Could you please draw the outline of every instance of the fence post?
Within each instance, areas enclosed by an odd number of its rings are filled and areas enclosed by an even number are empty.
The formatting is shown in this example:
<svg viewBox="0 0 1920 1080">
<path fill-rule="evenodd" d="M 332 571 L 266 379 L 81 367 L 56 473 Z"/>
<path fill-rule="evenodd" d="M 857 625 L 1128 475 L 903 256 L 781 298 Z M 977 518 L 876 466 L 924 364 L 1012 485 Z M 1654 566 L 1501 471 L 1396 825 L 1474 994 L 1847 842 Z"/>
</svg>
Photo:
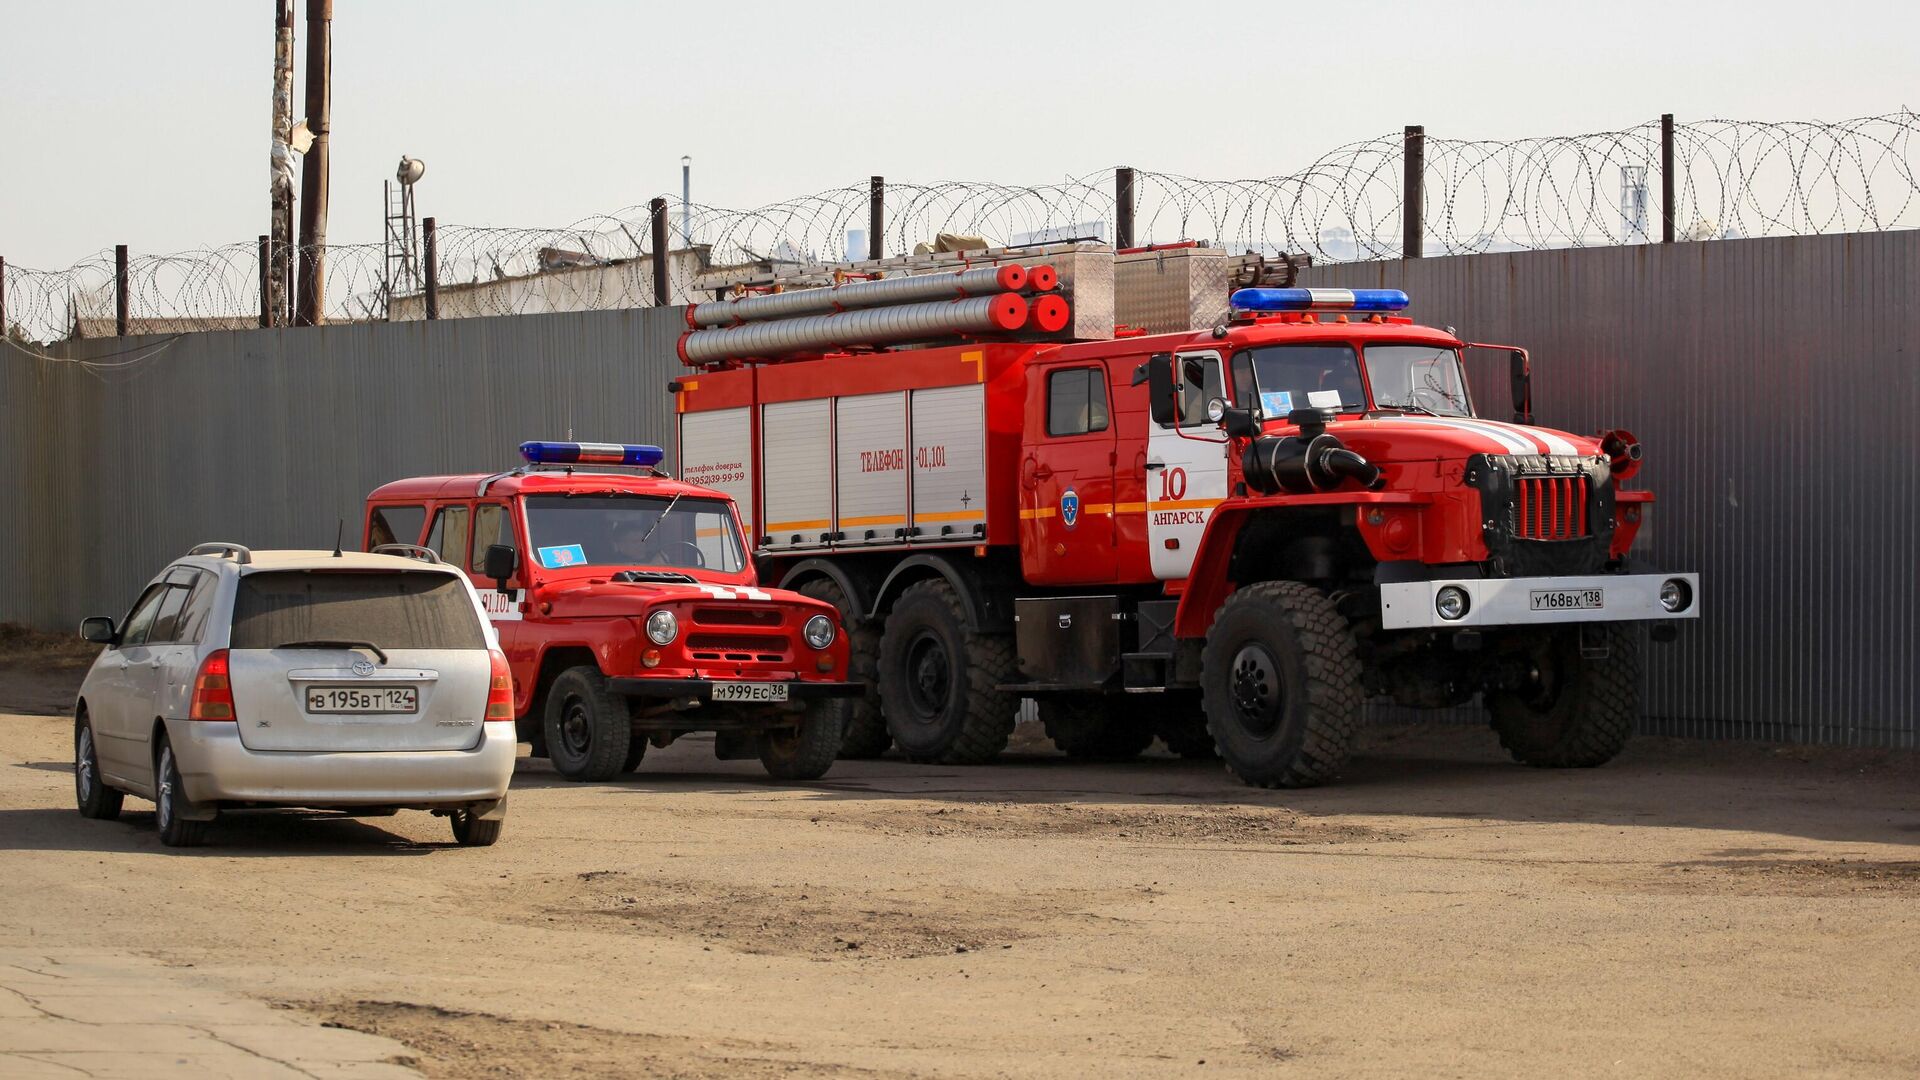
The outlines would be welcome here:
<svg viewBox="0 0 1920 1080">
<path fill-rule="evenodd" d="M 128 335 L 130 320 L 129 276 L 128 263 L 128 245 L 120 244 L 115 249 L 116 332 L 117 336 L 124 337 Z"/>
<path fill-rule="evenodd" d="M 652 271 L 654 306 L 669 306 L 671 302 L 669 276 L 669 257 L 670 247 L 667 224 L 667 200 L 663 197 L 655 197 L 650 204 L 652 256 Z"/>
<path fill-rule="evenodd" d="M 1121 166 L 1115 172 L 1116 215 L 1115 244 L 1116 250 L 1135 247 L 1135 173 L 1131 167 Z"/>
<path fill-rule="evenodd" d="M 10 337 L 9 326 L 6 316 L 5 273 L 5 258 L 0 256 L 0 342 Z"/>
<path fill-rule="evenodd" d="M 425 273 L 424 317 L 429 320 L 439 319 L 437 258 L 437 237 L 436 220 L 433 216 L 422 219 Z"/>
<path fill-rule="evenodd" d="M 271 326 L 271 262 L 272 252 L 270 235 L 258 236 L 259 267 L 259 326 L 264 328 Z"/>
<path fill-rule="evenodd" d="M 1419 258 L 1423 257 L 1424 163 L 1424 126 L 1406 126 L 1404 133 L 1403 226 L 1403 258 Z"/>
<path fill-rule="evenodd" d="M 871 176 L 870 181 L 870 208 L 868 238 L 869 259 L 877 261 L 884 258 L 883 230 L 884 226 L 884 200 L 885 184 L 883 176 Z"/>
<path fill-rule="evenodd" d="M 1673 114 L 1668 113 L 1661 116 L 1662 232 L 1662 243 L 1669 244 L 1675 242 L 1675 223 L 1676 215 L 1675 196 L 1676 182 L 1674 172 L 1674 137 L 1675 131 Z"/>
</svg>

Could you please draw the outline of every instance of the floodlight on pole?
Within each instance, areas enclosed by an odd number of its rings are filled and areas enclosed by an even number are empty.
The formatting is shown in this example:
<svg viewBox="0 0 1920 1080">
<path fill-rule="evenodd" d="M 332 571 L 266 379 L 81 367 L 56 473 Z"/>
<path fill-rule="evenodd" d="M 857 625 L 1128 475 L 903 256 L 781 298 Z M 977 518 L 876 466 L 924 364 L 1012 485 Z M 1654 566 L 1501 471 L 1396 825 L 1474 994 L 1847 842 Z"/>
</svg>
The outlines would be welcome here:
<svg viewBox="0 0 1920 1080">
<path fill-rule="evenodd" d="M 425 166 L 422 160 L 406 156 L 400 159 L 396 172 L 396 178 L 401 185 L 410 186 L 417 182 L 424 174 Z"/>
<path fill-rule="evenodd" d="M 681 160 L 683 175 L 682 226 L 682 239 L 683 245 L 690 248 L 692 244 L 690 217 L 690 173 L 692 157 L 684 154 Z"/>
</svg>

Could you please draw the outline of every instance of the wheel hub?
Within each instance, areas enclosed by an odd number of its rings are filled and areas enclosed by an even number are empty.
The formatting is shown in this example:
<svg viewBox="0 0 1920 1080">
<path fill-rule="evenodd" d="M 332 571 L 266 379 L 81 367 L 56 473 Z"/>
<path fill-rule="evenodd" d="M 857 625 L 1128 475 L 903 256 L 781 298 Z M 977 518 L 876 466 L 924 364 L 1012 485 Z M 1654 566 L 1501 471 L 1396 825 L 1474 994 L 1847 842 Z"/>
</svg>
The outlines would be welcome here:
<svg viewBox="0 0 1920 1080">
<path fill-rule="evenodd" d="M 1259 643 L 1247 643 L 1234 655 L 1230 671 L 1230 688 L 1236 716 L 1247 731 L 1256 737 L 1263 738 L 1273 733 L 1278 726 L 1283 703 L 1277 662 L 1269 650 Z"/>
<path fill-rule="evenodd" d="M 562 741 L 565 748 L 572 755 L 583 756 L 588 752 L 591 742 L 591 722 L 589 712 L 585 702 L 577 698 L 569 698 L 565 703 L 561 726 Z"/>
<path fill-rule="evenodd" d="M 920 718 L 931 719 L 944 710 L 951 692 L 952 682 L 952 667 L 943 644 L 935 635 L 923 634 L 913 641 L 908 649 L 909 697 L 914 711 Z"/>
<path fill-rule="evenodd" d="M 93 784 L 93 772 L 94 766 L 92 741 L 90 732 L 83 732 L 81 738 L 76 779 L 82 800 L 91 796 Z"/>
</svg>

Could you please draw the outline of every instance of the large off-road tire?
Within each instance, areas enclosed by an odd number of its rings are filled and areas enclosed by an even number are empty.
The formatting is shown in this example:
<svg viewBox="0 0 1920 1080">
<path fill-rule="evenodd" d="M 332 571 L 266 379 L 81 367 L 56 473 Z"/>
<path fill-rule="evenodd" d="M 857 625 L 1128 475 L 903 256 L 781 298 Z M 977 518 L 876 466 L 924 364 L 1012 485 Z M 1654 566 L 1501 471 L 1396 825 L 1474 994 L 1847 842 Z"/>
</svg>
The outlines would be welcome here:
<svg viewBox="0 0 1920 1080">
<path fill-rule="evenodd" d="M 157 750 L 155 776 L 156 829 L 163 845 L 174 847 L 198 846 L 204 843 L 210 822 L 190 819 L 180 816 L 181 803 L 185 801 L 184 785 L 170 744 L 163 734 Z"/>
<path fill-rule="evenodd" d="M 82 816 L 90 819 L 109 820 L 117 818 L 123 807 L 124 793 L 107 785 L 102 778 L 98 766 L 97 749 L 89 718 L 83 710 L 75 720 L 75 784 L 77 809 Z"/>
<path fill-rule="evenodd" d="M 804 583 L 796 590 L 803 595 L 832 604 L 839 612 L 842 626 L 850 639 L 849 679 L 865 684 L 866 692 L 862 697 L 834 699 L 827 705 L 840 714 L 844 734 L 839 756 L 850 759 L 879 758 L 893 743 L 881 710 L 876 683 L 881 634 L 873 622 L 861 620 L 855 629 L 857 613 L 853 612 L 851 600 L 833 579 L 817 578 Z"/>
<path fill-rule="evenodd" d="M 773 729 L 761 734 L 759 741 L 759 757 L 768 773 L 775 778 L 785 780 L 815 780 L 825 775 L 842 751 L 844 732 L 844 711 L 829 707 L 840 699 L 826 699 L 811 703 L 795 727 Z"/>
<path fill-rule="evenodd" d="M 1533 668 L 1539 673 L 1536 685 L 1525 691 L 1494 692 L 1487 695 L 1488 712 L 1501 744 L 1516 761 L 1538 767 L 1565 768 L 1594 767 L 1613 759 L 1628 743 L 1637 714 L 1641 663 L 1638 627 L 1614 624 L 1587 628 L 1588 643 L 1607 646 L 1606 659 L 1583 659 L 1580 628 L 1562 628 L 1542 637 L 1533 650 Z"/>
<path fill-rule="evenodd" d="M 456 843 L 462 846 L 479 847 L 492 846 L 500 837 L 504 824 L 504 818 L 481 819 L 468 810 L 460 809 L 449 815 L 452 830 Z"/>
<path fill-rule="evenodd" d="M 1151 723 L 1153 732 L 1172 754 L 1187 759 L 1210 759 L 1218 757 L 1213 736 L 1208 729 L 1198 696 L 1190 693 L 1170 692 L 1159 695 L 1143 695 L 1144 700 L 1154 705 Z"/>
<path fill-rule="evenodd" d="M 1049 739 L 1068 757 L 1085 761 L 1116 762 L 1134 758 L 1152 744 L 1154 735 L 1148 715 L 1128 701 L 1126 695 L 1069 697 L 1051 696 L 1037 700 L 1039 718 Z"/>
<path fill-rule="evenodd" d="M 915 583 L 904 590 L 886 621 L 881 640 L 878 687 L 884 716 L 895 743 L 913 760 L 955 764 L 981 764 L 992 760 L 1006 745 L 1017 720 L 1018 697 L 997 688 L 1013 679 L 1017 668 L 1012 636 L 982 633 L 970 629 L 960 597 L 946 580 L 937 578 Z"/>
<path fill-rule="evenodd" d="M 611 779 L 621 772 L 633 742 L 631 710 L 627 699 L 610 691 L 606 678 L 594 667 L 583 665 L 567 669 L 557 676 L 548 693 L 544 725 L 548 754 L 555 770 L 566 779 L 579 782 L 599 782 Z"/>
<path fill-rule="evenodd" d="M 1275 580 L 1238 589 L 1218 610 L 1203 652 L 1202 689 L 1208 728 L 1228 769 L 1247 783 L 1262 787 L 1305 787 L 1333 780 L 1345 763 L 1363 712 L 1361 666 L 1351 630 L 1330 599 L 1309 585 Z"/>
</svg>

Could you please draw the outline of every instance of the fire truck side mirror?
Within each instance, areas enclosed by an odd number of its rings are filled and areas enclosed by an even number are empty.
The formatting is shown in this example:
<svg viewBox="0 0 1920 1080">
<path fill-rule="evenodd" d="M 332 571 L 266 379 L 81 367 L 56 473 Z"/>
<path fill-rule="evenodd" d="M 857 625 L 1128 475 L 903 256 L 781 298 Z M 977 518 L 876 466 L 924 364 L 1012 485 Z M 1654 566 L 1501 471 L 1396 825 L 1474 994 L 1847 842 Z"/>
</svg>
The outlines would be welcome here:
<svg viewBox="0 0 1920 1080">
<path fill-rule="evenodd" d="M 511 578 L 517 568 L 517 552 L 513 546 L 493 543 L 486 548 L 483 559 L 483 576 L 492 579 L 497 590 L 505 591 L 507 580 Z"/>
<path fill-rule="evenodd" d="M 1144 367 L 1149 391 L 1150 413 L 1155 423 L 1165 425 L 1173 424 L 1178 421 L 1173 359 L 1170 353 L 1157 353 L 1150 356 Z"/>
<path fill-rule="evenodd" d="M 1510 372 L 1514 422 L 1530 425 L 1533 421 L 1531 406 L 1531 380 L 1529 356 L 1525 350 L 1515 349 L 1510 352 Z"/>
<path fill-rule="evenodd" d="M 1262 430 L 1250 409 L 1228 408 L 1224 411 L 1222 426 L 1224 433 L 1230 437 L 1237 438 L 1257 436 Z"/>
</svg>

